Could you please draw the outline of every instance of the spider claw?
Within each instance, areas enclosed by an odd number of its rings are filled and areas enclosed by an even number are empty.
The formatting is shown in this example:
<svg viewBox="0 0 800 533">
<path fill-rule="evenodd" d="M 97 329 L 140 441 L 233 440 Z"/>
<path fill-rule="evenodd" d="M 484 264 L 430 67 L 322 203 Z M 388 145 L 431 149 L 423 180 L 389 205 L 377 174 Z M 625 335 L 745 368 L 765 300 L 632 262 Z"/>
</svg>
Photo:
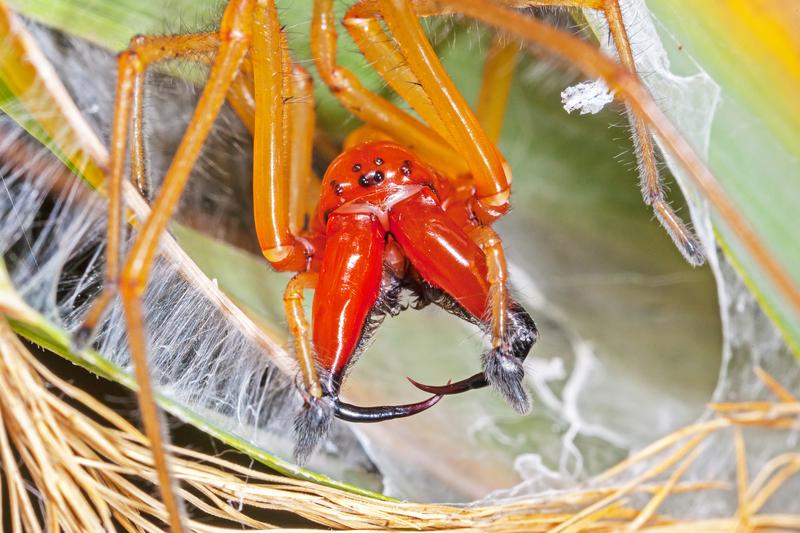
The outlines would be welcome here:
<svg viewBox="0 0 800 533">
<path fill-rule="evenodd" d="M 378 422 L 391 419 L 412 416 L 428 409 L 440 401 L 443 395 L 439 394 L 420 402 L 410 404 L 390 406 L 385 406 L 365 407 L 353 405 L 342 402 L 337 398 L 333 399 L 333 412 L 337 418 L 350 422 L 357 422 L 361 423 L 372 422 Z"/>
<path fill-rule="evenodd" d="M 471 390 L 486 387 L 488 384 L 482 371 L 470 377 L 454 383 L 450 381 L 445 385 L 437 386 L 422 384 L 409 377 L 406 378 L 412 385 L 421 390 L 432 394 L 443 395 L 449 395 L 462 393 Z"/>
</svg>

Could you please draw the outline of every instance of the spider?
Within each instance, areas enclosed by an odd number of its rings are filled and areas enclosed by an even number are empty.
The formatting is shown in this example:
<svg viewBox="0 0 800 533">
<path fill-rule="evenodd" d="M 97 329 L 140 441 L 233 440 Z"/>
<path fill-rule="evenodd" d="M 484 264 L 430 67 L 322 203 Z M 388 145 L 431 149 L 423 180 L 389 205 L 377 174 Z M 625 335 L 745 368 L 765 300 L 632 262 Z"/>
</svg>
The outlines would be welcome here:
<svg viewBox="0 0 800 533">
<path fill-rule="evenodd" d="M 707 172 L 638 83 L 618 0 L 510 0 L 504 6 L 470 0 L 362 0 L 351 7 L 342 22 L 360 49 L 387 83 L 415 110 L 421 121 L 365 88 L 351 72 L 336 63 L 337 41 L 332 0 L 314 0 L 311 41 L 317 72 L 330 90 L 364 125 L 348 137 L 342 154 L 333 161 L 324 176 L 317 207 L 304 205 L 310 181 L 314 114 L 310 77 L 289 55 L 273 0 L 231 0 L 225 9 L 218 32 L 174 36 L 137 36 L 119 56 L 109 175 L 109 235 L 104 289 L 76 336 L 76 345 L 87 344 L 112 297 L 119 291 L 123 303 L 145 427 L 153 447 L 162 492 L 175 531 L 182 525 L 161 440 L 158 418 L 148 377 L 141 298 L 158 246 L 214 120 L 227 99 L 254 139 L 253 187 L 256 230 L 263 255 L 276 271 L 298 272 L 285 289 L 284 304 L 301 377 L 304 404 L 295 421 L 297 460 L 302 461 L 313 451 L 335 417 L 352 422 L 372 422 L 413 415 L 431 407 L 444 396 L 491 385 L 520 413 L 531 407 L 523 386 L 523 361 L 537 339 L 536 325 L 526 311 L 509 295 L 507 270 L 502 241 L 491 225 L 509 210 L 511 172 L 496 146 L 516 52 L 498 32 L 487 60 L 477 110 L 470 109 L 440 64 L 418 21 L 420 17 L 460 12 L 493 25 L 512 36 L 549 48 L 589 73 L 603 77 L 629 104 L 641 170 L 644 197 L 688 261 L 698 265 L 704 260 L 699 243 L 666 202 L 655 163 L 653 144 L 645 119 L 674 147 L 680 160 L 700 174 Z M 373 330 L 371 315 L 400 312 L 395 298 L 403 288 L 416 292 L 420 306 L 432 303 L 483 328 L 491 335 L 491 349 L 483 355 L 483 372 L 439 387 L 410 382 L 433 395 L 423 402 L 396 406 L 360 407 L 343 402 L 338 396 L 345 374 Z M 139 185 L 145 184 L 142 104 L 145 70 L 153 64 L 177 58 L 211 64 L 210 73 L 193 116 L 152 205 L 152 215 L 143 222 L 124 263 L 120 261 L 121 191 L 131 122 L 131 176 Z M 600 9 L 606 16 L 622 66 L 603 58 L 587 44 L 509 9 L 528 5 L 562 5 Z M 303 300 L 306 289 L 314 289 L 312 330 L 304 314 Z"/>
</svg>

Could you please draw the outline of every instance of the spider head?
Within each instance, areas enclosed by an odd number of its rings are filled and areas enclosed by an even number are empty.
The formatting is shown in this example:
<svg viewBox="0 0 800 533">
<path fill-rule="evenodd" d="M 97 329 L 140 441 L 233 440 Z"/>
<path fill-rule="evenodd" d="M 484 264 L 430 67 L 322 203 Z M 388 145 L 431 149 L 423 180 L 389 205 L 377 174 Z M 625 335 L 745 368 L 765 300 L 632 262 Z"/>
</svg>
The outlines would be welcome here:
<svg viewBox="0 0 800 533">
<path fill-rule="evenodd" d="M 331 163 L 323 179 L 319 210 L 323 223 L 332 212 L 348 203 L 366 203 L 378 208 L 385 208 L 388 201 L 406 187 L 424 185 L 434 187 L 438 180 L 437 173 L 424 164 L 410 151 L 390 141 L 373 141 L 357 145 L 346 150 Z"/>
</svg>

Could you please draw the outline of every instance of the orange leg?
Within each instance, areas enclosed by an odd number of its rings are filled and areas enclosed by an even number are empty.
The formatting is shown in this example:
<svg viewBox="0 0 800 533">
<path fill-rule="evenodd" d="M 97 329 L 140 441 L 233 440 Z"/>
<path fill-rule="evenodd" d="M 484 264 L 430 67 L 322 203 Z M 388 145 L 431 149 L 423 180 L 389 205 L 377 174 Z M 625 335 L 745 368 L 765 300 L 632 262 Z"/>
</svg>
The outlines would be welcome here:
<svg viewBox="0 0 800 533">
<path fill-rule="evenodd" d="M 288 116 L 289 162 L 289 199 L 288 203 L 290 232 L 297 236 L 306 229 L 307 223 L 313 213 L 308 207 L 309 192 L 313 173 L 312 166 L 313 147 L 315 123 L 315 115 L 312 79 L 304 69 L 297 65 L 292 65 L 291 98 L 286 107 Z"/>
<path fill-rule="evenodd" d="M 315 0 L 312 21 L 311 46 L 316 65 L 322 79 L 344 107 L 367 124 L 387 134 L 431 163 L 436 162 L 442 170 L 455 175 L 462 174 L 468 170 L 449 143 L 434 131 L 391 103 L 366 89 L 350 71 L 338 65 L 336 57 L 337 51 L 337 36 L 335 28 L 336 21 L 333 12 L 333 0 Z"/>
<path fill-rule="evenodd" d="M 289 95 L 283 99 L 282 114 L 277 113 L 275 108 L 268 106 L 268 123 L 275 125 L 274 132 L 271 128 L 266 137 L 262 135 L 259 139 L 260 146 L 266 142 L 267 147 L 261 149 L 267 158 L 277 151 L 270 137 L 279 129 L 283 129 L 288 148 L 281 151 L 282 162 L 278 168 L 285 168 L 285 181 L 289 183 L 288 200 L 280 197 L 284 191 L 270 196 L 270 176 L 258 182 L 267 189 L 257 192 L 261 198 L 268 198 L 267 203 L 275 202 L 276 206 L 267 211 L 276 215 L 259 222 L 256 228 L 263 234 L 262 239 L 268 243 L 277 234 L 284 235 L 282 241 L 291 243 L 305 228 L 307 218 L 312 214 L 307 202 L 313 196 L 310 191 L 311 185 L 315 115 L 312 80 L 306 70 L 290 61 L 287 55 L 281 58 L 279 68 L 272 65 L 259 65 L 257 69 L 269 71 L 273 68 L 291 69 L 291 77 L 282 76 L 280 93 Z M 250 133 L 255 137 L 256 105 L 254 73 L 250 58 L 246 57 L 229 90 L 227 100 Z M 294 259 L 275 260 L 272 265 L 279 270 L 301 270 L 305 268 L 305 259 L 302 254 Z M 302 241 L 296 249 L 304 254 L 309 253 L 310 249 Z M 287 223 L 290 237 L 285 237 L 285 231 L 281 228 Z M 288 223 L 283 218 L 283 212 L 288 208 Z M 287 49 L 280 34 L 281 49 Z M 274 259 L 276 251 L 265 252 Z M 273 224 L 277 225 L 272 229 L 266 229 Z M 288 88 L 284 85 L 288 80 Z M 281 245 L 274 243 L 272 247 Z"/>
<path fill-rule="evenodd" d="M 370 63 L 381 76 L 435 131 L 452 145 L 457 145 L 458 139 L 452 137 L 442 118 L 403 55 L 394 45 L 366 4 L 356 4 L 346 15 L 343 23 L 361 51 Z M 480 93 L 475 114 L 492 142 L 496 142 L 501 128 L 516 59 L 518 45 L 496 35 L 493 40 L 492 47 L 488 55 Z M 373 135 L 367 137 L 370 141 L 377 138 Z"/>
<path fill-rule="evenodd" d="M 252 72 L 252 66 L 248 57 L 243 62 L 239 73 L 232 83 L 228 97 L 228 102 L 240 118 L 245 126 L 252 136 L 254 132 L 255 102 Z"/>
<path fill-rule="evenodd" d="M 133 116 L 133 124 L 131 129 L 132 139 L 130 155 L 131 161 L 131 179 L 136 186 L 143 198 L 150 202 L 152 193 L 152 184 L 147 173 L 144 149 L 143 120 L 144 75 L 137 75 L 134 80 L 132 104 L 134 109 Z"/>
<path fill-rule="evenodd" d="M 454 146 L 454 140 L 433 103 L 409 67 L 405 58 L 386 33 L 376 18 L 367 13 L 364 17 L 360 11 L 360 4 L 356 4 L 345 15 L 343 24 L 368 62 L 397 94 L 405 100 L 436 133 L 448 142 L 450 146 Z"/>
<path fill-rule="evenodd" d="M 640 171 L 642 196 L 646 205 L 651 206 L 657 218 L 688 262 L 696 267 L 704 262 L 704 255 L 697 239 L 673 210 L 666 200 L 656 158 L 653 140 L 644 119 L 631 108 L 630 104 L 625 104 L 632 128 L 634 145 Z M 555 5 L 595 9 L 603 12 L 608 24 L 611 37 L 614 42 L 621 64 L 636 75 L 636 70 L 627 30 L 624 25 L 619 0 L 572 0 L 568 2 L 561 0 L 535 0 L 531 3 L 542 5 Z"/>
<path fill-rule="evenodd" d="M 229 8 L 223 21 L 223 28 L 230 28 L 229 37 L 222 40 L 206 86 L 195 113 L 167 174 L 150 216 L 141 227 L 120 278 L 120 290 L 128 326 L 129 344 L 139 386 L 140 406 L 146 431 L 150 439 L 159 473 L 162 494 L 170 513 L 172 530 L 182 530 L 182 520 L 161 439 L 161 427 L 147 368 L 147 355 L 141 298 L 160 237 L 171 217 L 207 134 L 224 100 L 227 89 L 247 49 L 246 32 L 249 32 L 249 14 L 243 6 L 233 3 Z M 121 63 L 124 78 L 135 70 L 142 72 L 149 58 L 137 51 L 130 51 Z M 123 95 L 118 101 L 130 99 L 130 94 Z"/>
<path fill-rule="evenodd" d="M 149 377 L 141 298 L 155 254 L 160 236 L 166 227 L 213 121 L 222 105 L 229 86 L 246 52 L 251 23 L 252 5 L 245 0 L 230 2 L 222 21 L 221 40 L 216 34 L 207 34 L 167 37 L 137 37 L 132 40 L 131 47 L 119 55 L 117 88 L 113 126 L 109 187 L 109 231 L 106 275 L 108 284 L 91 310 L 82 330 L 84 341 L 90 337 L 90 332 L 102 316 L 103 310 L 115 292 L 118 281 L 127 323 L 129 346 L 139 389 L 139 401 L 144 427 L 151 444 L 163 499 L 169 514 L 170 527 L 174 531 L 183 531 L 183 514 L 164 451 L 160 418 Z M 153 63 L 174 58 L 201 59 L 217 47 L 218 51 L 209 78 L 190 124 L 166 176 L 150 216 L 142 225 L 121 273 L 119 269 L 120 234 L 123 212 L 121 194 L 128 129 L 132 114 L 139 123 L 141 99 L 141 84 L 147 67 Z M 134 128 L 134 173 L 141 178 L 144 172 L 140 125 Z"/>
<path fill-rule="evenodd" d="M 361 24 L 362 44 L 367 40 L 362 33 L 375 32 L 371 40 L 380 40 L 383 32 L 378 23 L 367 23 L 370 17 L 382 17 L 401 50 L 387 66 L 402 75 L 396 75 L 381 71 L 383 67 L 376 65 L 377 70 L 413 105 L 417 104 L 416 110 L 433 125 L 444 124 L 445 137 L 466 161 L 475 182 L 477 202 L 476 214 L 485 222 L 490 222 L 502 215 L 508 208 L 510 172 L 502 157 L 445 71 L 423 31 L 414 8 L 405 0 L 378 0 L 374 4 L 370 2 L 358 4 L 348 12 L 348 24 L 354 27 Z M 365 46 L 365 53 L 372 54 L 379 45 Z M 415 80 L 423 92 L 412 87 L 408 80 Z M 438 119 L 431 116 L 438 113 Z"/>
<path fill-rule="evenodd" d="M 250 56 L 260 60 L 252 62 L 255 98 L 253 191 L 256 229 L 262 253 L 275 269 L 283 271 L 303 271 L 309 269 L 314 251 L 309 242 L 292 234 L 290 224 L 289 191 L 287 181 L 292 175 L 290 171 L 290 154 L 287 144 L 302 137 L 302 142 L 309 143 L 310 130 L 302 130 L 290 139 L 292 116 L 287 117 L 286 102 L 292 100 L 291 76 L 282 74 L 292 72 L 284 37 L 281 32 L 274 3 L 270 1 L 265 8 L 255 10 L 255 25 L 260 31 L 254 33 Z M 310 172 L 309 149 L 303 148 L 303 155 L 295 156 L 297 166 L 308 164 L 308 168 L 298 168 L 297 173 Z"/>
<path fill-rule="evenodd" d="M 506 38 L 500 34 L 494 34 L 485 62 L 481 85 L 476 105 L 475 113 L 479 122 L 492 142 L 496 143 L 499 139 L 506 110 L 508 98 L 519 48 L 519 44 Z"/>
<path fill-rule="evenodd" d="M 363 0 L 349 11 L 345 23 L 359 46 L 384 78 L 421 116 L 454 145 L 466 151 L 476 183 L 478 198 L 488 205 L 502 205 L 501 199 L 509 184 L 498 171 L 497 160 L 491 161 L 488 139 L 496 139 L 497 127 L 489 121 L 485 124 L 491 131 L 482 137 L 471 119 L 468 108 L 452 86 L 415 20 L 415 16 L 423 17 L 442 14 L 443 10 L 435 0 L 415 0 L 413 10 L 406 0 Z M 655 214 L 688 262 L 697 266 L 705 261 L 698 241 L 666 201 L 657 165 L 652 138 L 643 119 L 628 106 L 628 112 L 632 126 L 635 146 L 640 169 L 642 194 L 646 204 L 652 206 Z M 605 15 L 622 64 L 635 74 L 632 52 L 622 18 L 618 0 L 505 0 L 503 5 L 519 7 L 533 5 L 589 8 L 602 11 Z M 385 33 L 374 18 L 382 16 L 400 45 L 402 55 L 387 43 Z M 441 132 L 441 121 L 434 117 L 436 109 L 451 129 L 450 136 Z M 486 104 L 495 100 L 486 98 L 479 97 L 478 113 L 484 113 Z M 502 64 L 492 66 L 491 57 L 486 70 L 502 68 Z M 490 222 L 493 214 L 485 217 L 478 208 L 479 217 Z M 415 74 L 420 84 L 409 82 Z M 503 89 L 501 76 L 498 88 Z"/>
<path fill-rule="evenodd" d="M 122 187 L 128 128 L 133 115 L 133 140 L 131 148 L 132 177 L 142 194 L 149 197 L 149 181 L 146 177 L 142 127 L 142 99 L 146 66 L 156 62 L 178 58 L 195 59 L 205 57 L 219 45 L 219 40 L 214 33 L 170 37 L 151 37 L 139 36 L 132 38 L 129 49 L 118 56 L 118 77 L 116 91 L 115 113 L 112 128 L 112 144 L 110 154 L 110 168 L 108 180 L 108 229 L 104 289 L 101 294 L 93 303 L 83 323 L 74 336 L 73 342 L 78 349 L 84 347 L 91 339 L 117 289 L 120 269 L 122 218 Z"/>
<path fill-rule="evenodd" d="M 666 200 L 656 158 L 653 140 L 643 117 L 632 109 L 631 104 L 625 104 L 633 132 L 633 139 L 641 176 L 641 189 L 645 204 L 651 206 L 657 218 L 688 262 L 696 267 L 704 262 L 704 255 L 697 239 L 677 215 Z M 636 75 L 636 70 L 627 30 L 624 25 L 619 0 L 572 0 L 568 2 L 561 0 L 534 0 L 533 4 L 546 5 L 556 5 L 596 9 L 603 12 L 608 24 L 611 37 L 614 42 L 621 64 Z"/>
<path fill-rule="evenodd" d="M 630 105 L 626 105 L 632 128 L 641 177 L 641 189 L 645 204 L 651 206 L 657 218 L 673 240 L 688 262 L 693 265 L 701 265 L 705 260 L 700 244 L 666 201 L 662 183 L 656 160 L 653 140 L 643 118 L 634 112 Z M 618 0 L 605 0 L 603 10 L 608 22 L 610 32 L 622 64 L 632 72 L 637 73 L 627 32 L 624 25 Z"/>
<path fill-rule="evenodd" d="M 800 310 L 800 292 L 783 267 L 772 257 L 750 225 L 742 216 L 706 165 L 661 110 L 633 72 L 606 57 L 592 46 L 575 37 L 509 8 L 533 4 L 586 7 L 603 10 L 609 5 L 616 6 L 616 0 L 562 0 L 557 2 L 548 0 L 511 0 L 500 4 L 484 0 L 414 0 L 418 16 L 442 14 L 462 14 L 500 30 L 580 69 L 586 76 L 601 78 L 665 144 L 688 173 L 695 184 L 737 236 L 774 283 L 786 294 L 794 307 Z M 677 245 L 686 247 L 681 251 L 693 262 L 702 262 L 703 253 L 698 243 L 691 238 Z M 363 9 L 374 8 L 375 0 L 364 0 Z"/>
<path fill-rule="evenodd" d="M 314 247 L 300 235 L 306 226 L 306 202 L 312 172 L 311 165 L 315 116 L 311 80 L 303 69 L 291 64 L 274 3 L 269 1 L 264 9 L 256 9 L 253 16 L 254 24 L 250 57 L 259 59 L 251 62 L 253 87 L 250 92 L 247 64 L 237 91 L 245 99 L 252 94 L 255 112 L 253 118 L 254 158 L 253 182 L 256 231 L 263 254 L 276 270 L 300 272 L 288 285 L 284 294 L 284 306 L 306 395 L 305 407 L 295 421 L 296 444 L 295 457 L 298 462 L 304 462 L 319 439 L 327 432 L 331 419 L 330 409 L 322 400 L 322 390 L 317 372 L 315 352 L 309 336 L 309 327 L 303 311 L 303 290 L 316 288 L 318 274 L 311 272 Z"/>
<path fill-rule="evenodd" d="M 250 56 L 259 60 L 252 62 L 253 72 L 255 105 L 253 186 L 255 223 L 259 242 L 263 255 L 274 265 L 296 254 L 295 241 L 289 230 L 285 185 L 286 160 L 283 143 L 286 126 L 284 114 L 284 102 L 289 96 L 284 89 L 283 77 L 279 74 L 289 68 L 281 49 L 283 45 L 274 5 L 270 5 L 271 13 L 259 11 L 255 23 L 262 29 L 253 39 Z"/>
<path fill-rule="evenodd" d="M 322 398 L 322 390 L 319 382 L 313 348 L 310 339 L 308 322 L 305 316 L 303 305 L 304 300 L 303 291 L 316 289 L 319 277 L 319 273 L 311 272 L 301 272 L 291 279 L 285 290 L 283 298 L 285 312 L 294 343 L 295 352 L 299 365 L 306 393 L 317 399 Z"/>
</svg>

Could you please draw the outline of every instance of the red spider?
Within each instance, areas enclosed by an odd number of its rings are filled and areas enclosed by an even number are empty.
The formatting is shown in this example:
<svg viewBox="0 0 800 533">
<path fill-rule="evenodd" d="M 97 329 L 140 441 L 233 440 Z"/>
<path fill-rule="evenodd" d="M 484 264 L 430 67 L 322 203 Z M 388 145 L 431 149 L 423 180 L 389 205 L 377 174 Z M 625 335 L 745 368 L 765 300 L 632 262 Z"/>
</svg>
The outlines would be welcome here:
<svg viewBox="0 0 800 533">
<path fill-rule="evenodd" d="M 503 244 L 490 225 L 508 211 L 511 175 L 496 146 L 515 57 L 515 47 L 496 38 L 486 64 L 481 94 L 474 112 L 448 78 L 417 19 L 458 11 L 546 49 L 607 82 L 628 104 L 641 167 L 644 198 L 691 264 L 703 263 L 702 248 L 665 201 L 648 126 L 654 127 L 722 212 L 732 219 L 731 208 L 710 174 L 638 82 L 618 0 L 503 0 L 506 5 L 565 5 L 597 9 L 605 14 L 622 65 L 610 62 L 587 44 L 507 8 L 480 0 L 360 0 L 349 9 L 343 23 L 366 58 L 397 94 L 410 104 L 422 121 L 366 89 L 352 73 L 338 64 L 332 0 L 315 0 L 311 36 L 312 53 L 320 77 L 343 106 L 365 123 L 326 172 L 316 212 L 304 206 L 310 176 L 314 126 L 312 94 L 308 75 L 290 59 L 273 0 L 229 0 L 218 32 L 158 37 L 138 36 L 120 56 L 111 148 L 106 286 L 76 337 L 76 344 L 87 342 L 112 296 L 119 289 L 126 316 L 130 349 L 140 390 L 140 405 L 173 529 L 180 530 L 180 515 L 171 487 L 147 366 L 141 299 L 162 232 L 167 226 L 213 122 L 226 99 L 254 136 L 253 184 L 256 227 L 263 255 L 276 270 L 300 272 L 287 287 L 284 302 L 303 381 L 305 406 L 296 419 L 298 460 L 304 460 L 324 434 L 334 416 L 359 423 L 411 415 L 433 406 L 442 396 L 492 384 L 521 413 L 530 405 L 522 386 L 522 362 L 536 339 L 536 329 L 529 315 L 508 295 Z M 436 387 L 412 383 L 435 396 L 417 404 L 366 408 L 346 404 L 337 397 L 347 369 L 372 331 L 370 315 L 399 312 L 396 296 L 403 288 L 417 293 L 421 306 L 431 302 L 491 332 L 492 348 L 483 358 L 483 372 L 458 382 Z M 131 167 L 134 181 L 145 184 L 141 110 L 145 73 L 149 65 L 178 58 L 211 64 L 208 81 L 169 170 L 123 264 L 119 261 L 124 167 L 131 121 Z M 315 287 L 312 336 L 303 313 L 302 292 Z"/>
</svg>

